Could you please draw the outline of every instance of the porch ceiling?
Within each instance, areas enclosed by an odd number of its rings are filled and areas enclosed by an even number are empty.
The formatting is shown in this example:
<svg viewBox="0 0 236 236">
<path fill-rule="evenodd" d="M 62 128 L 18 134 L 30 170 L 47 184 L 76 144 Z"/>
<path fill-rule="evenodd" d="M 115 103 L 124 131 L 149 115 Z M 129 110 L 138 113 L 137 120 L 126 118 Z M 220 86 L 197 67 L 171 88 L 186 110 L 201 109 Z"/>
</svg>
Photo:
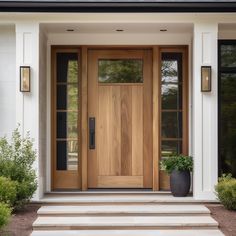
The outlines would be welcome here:
<svg viewBox="0 0 236 236">
<path fill-rule="evenodd" d="M 178 23 L 122 23 L 54 23 L 52 24 L 42 24 L 42 26 L 47 33 L 68 33 L 68 29 L 70 33 L 113 33 L 117 30 L 124 30 L 121 32 L 116 33 L 160 33 L 161 30 L 166 29 L 168 33 L 192 33 L 193 25 L 189 23 L 180 24 Z"/>
</svg>

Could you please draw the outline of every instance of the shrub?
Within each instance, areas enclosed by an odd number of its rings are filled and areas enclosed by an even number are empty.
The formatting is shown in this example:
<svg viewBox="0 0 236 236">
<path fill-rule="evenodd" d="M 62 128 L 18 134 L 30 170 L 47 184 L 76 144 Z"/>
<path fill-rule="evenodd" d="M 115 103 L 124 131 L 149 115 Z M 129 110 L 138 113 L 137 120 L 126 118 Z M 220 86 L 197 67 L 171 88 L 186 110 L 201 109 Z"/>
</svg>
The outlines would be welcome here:
<svg viewBox="0 0 236 236">
<path fill-rule="evenodd" d="M 37 187 L 35 170 L 33 168 L 33 164 L 35 160 L 36 156 L 36 152 L 33 148 L 33 143 L 29 136 L 29 133 L 27 133 L 26 137 L 22 138 L 19 132 L 19 127 L 13 131 L 11 140 L 9 142 L 6 137 L 0 139 L 0 175 L 11 179 L 12 180 L 17 182 L 17 187 L 16 185 L 17 190 L 16 199 L 14 206 L 16 208 L 20 208 L 31 199 Z"/>
<path fill-rule="evenodd" d="M 217 185 L 215 186 L 216 194 L 219 200 L 224 206 L 227 209 L 232 210 L 236 210 L 236 179 L 231 177 L 233 176 L 230 174 L 226 175 L 225 173 L 222 177 L 219 178 L 219 181 Z"/>
<path fill-rule="evenodd" d="M 3 202 L 10 205 L 10 206 L 14 206 L 16 200 L 17 188 L 17 183 L 16 181 L 12 181 L 8 178 L 0 176 L 0 202 Z"/>
<path fill-rule="evenodd" d="M 11 214 L 11 209 L 8 205 L 4 203 L 0 203 L 0 229 L 4 227 L 8 222 L 10 218 Z"/>
<path fill-rule="evenodd" d="M 183 171 L 187 170 L 192 171 L 193 167 L 193 161 L 192 157 L 183 155 L 182 154 L 180 155 L 176 155 L 168 157 L 162 160 L 161 159 L 160 165 L 161 163 L 161 169 L 166 171 L 169 175 L 174 170 Z"/>
</svg>

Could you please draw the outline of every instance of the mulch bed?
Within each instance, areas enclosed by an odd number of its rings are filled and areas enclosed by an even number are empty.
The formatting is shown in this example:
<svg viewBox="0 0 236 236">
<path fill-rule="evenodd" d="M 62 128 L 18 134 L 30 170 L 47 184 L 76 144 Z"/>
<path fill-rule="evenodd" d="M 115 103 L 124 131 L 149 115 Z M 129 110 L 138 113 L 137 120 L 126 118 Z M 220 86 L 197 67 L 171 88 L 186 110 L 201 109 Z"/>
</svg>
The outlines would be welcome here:
<svg viewBox="0 0 236 236">
<path fill-rule="evenodd" d="M 214 219 L 219 222 L 219 227 L 222 232 L 227 236 L 236 236 L 236 211 L 230 211 L 225 209 L 222 205 L 218 204 L 210 204 L 206 206 L 208 207 L 208 208 L 211 212 Z"/>
<path fill-rule="evenodd" d="M 3 236 L 28 236 L 31 234 L 32 230 L 32 223 L 36 220 L 37 216 L 37 211 L 40 207 L 40 205 L 32 204 L 30 204 L 20 211 L 17 212 L 12 215 L 10 222 L 6 228 L 5 227 L 3 231 L 0 231 L 0 235 Z"/>
</svg>

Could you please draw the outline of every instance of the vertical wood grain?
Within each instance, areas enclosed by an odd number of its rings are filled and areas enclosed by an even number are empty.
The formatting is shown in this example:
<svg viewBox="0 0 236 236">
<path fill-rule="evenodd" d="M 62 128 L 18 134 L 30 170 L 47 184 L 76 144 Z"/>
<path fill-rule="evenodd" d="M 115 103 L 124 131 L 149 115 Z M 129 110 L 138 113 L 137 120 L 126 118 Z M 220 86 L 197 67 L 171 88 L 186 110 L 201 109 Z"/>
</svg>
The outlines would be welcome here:
<svg viewBox="0 0 236 236">
<path fill-rule="evenodd" d="M 97 112 L 98 106 L 97 102 L 98 98 L 98 92 L 97 75 L 98 71 L 97 66 L 96 53 L 95 55 L 94 51 L 89 50 L 88 53 L 88 118 L 93 117 L 97 118 L 98 110 Z M 96 148 L 94 149 L 88 149 L 88 188 L 96 188 L 97 186 L 98 167 L 97 158 L 98 135 L 98 123 L 96 119 L 95 124 L 95 132 L 96 132 L 95 136 Z"/>
<path fill-rule="evenodd" d="M 159 74 L 160 69 L 160 65 L 159 60 L 160 62 L 160 56 L 159 49 L 156 45 L 153 48 L 153 103 L 152 101 L 153 107 L 153 190 L 155 191 L 159 190 L 159 170 L 160 150 L 160 111 L 161 113 L 160 106 L 160 72 Z"/>
<path fill-rule="evenodd" d="M 132 87 L 128 86 L 122 88 L 121 93 L 121 175 L 132 175 Z"/>
<path fill-rule="evenodd" d="M 110 130 L 111 130 L 110 137 L 111 142 L 110 155 L 110 175 L 118 176 L 121 175 L 121 93 L 120 95 L 121 86 L 112 86 L 111 89 L 111 102 L 110 107 L 111 105 L 110 116 L 111 121 Z"/>
<path fill-rule="evenodd" d="M 152 151 L 153 145 L 153 133 L 152 118 L 153 114 L 152 109 L 152 67 L 151 69 L 152 61 L 152 55 L 151 50 L 145 50 L 143 55 L 144 59 L 144 65 L 143 69 L 144 79 L 144 86 L 143 109 L 144 113 L 143 122 L 144 126 L 143 145 L 143 156 L 145 165 L 144 168 L 144 187 L 147 188 L 152 188 L 153 182 L 152 175 L 153 177 L 153 159 L 152 161 L 153 155 L 152 156 L 153 149 Z"/>
<path fill-rule="evenodd" d="M 110 175 L 110 149 L 112 149 L 111 144 L 111 131 L 110 126 L 112 121 L 111 120 L 111 111 L 110 107 L 111 99 L 111 87 L 109 86 L 99 86 L 98 89 L 98 113 L 97 120 L 98 128 L 97 126 L 98 137 L 97 141 L 98 169 L 98 175 L 101 176 L 106 175 Z"/>
<path fill-rule="evenodd" d="M 82 47 L 81 51 L 82 55 L 81 60 L 82 60 L 80 64 L 82 65 L 81 68 L 81 75 L 82 73 L 81 80 L 81 153 L 81 169 L 82 185 L 82 189 L 83 191 L 87 190 L 87 162 L 88 142 L 88 120 L 87 113 L 88 103 L 87 96 L 88 98 L 87 75 L 87 47 Z"/>
<path fill-rule="evenodd" d="M 133 176 L 138 175 L 143 176 L 143 124 L 143 87 L 141 86 L 133 86 L 132 89 L 132 174 Z"/>
</svg>

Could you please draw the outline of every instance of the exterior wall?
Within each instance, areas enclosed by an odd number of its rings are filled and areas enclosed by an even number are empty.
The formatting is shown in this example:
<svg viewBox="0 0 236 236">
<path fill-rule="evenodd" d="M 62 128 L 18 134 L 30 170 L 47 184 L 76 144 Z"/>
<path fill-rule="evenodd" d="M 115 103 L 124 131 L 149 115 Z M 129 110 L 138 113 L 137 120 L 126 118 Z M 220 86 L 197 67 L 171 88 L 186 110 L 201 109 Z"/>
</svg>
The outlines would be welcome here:
<svg viewBox="0 0 236 236">
<path fill-rule="evenodd" d="M 23 93 L 16 89 L 16 121 L 20 124 L 21 132 L 23 136 L 29 131 L 31 136 L 34 140 L 34 147 L 37 152 L 37 158 L 34 165 L 38 179 L 39 186 L 35 194 L 34 199 L 37 200 L 43 196 L 43 188 L 44 188 L 42 176 L 42 166 L 43 158 L 41 149 L 40 144 L 43 143 L 41 139 L 39 131 L 41 127 L 39 122 L 40 118 L 40 111 L 39 109 L 40 105 L 39 100 L 40 86 L 39 75 L 44 75 L 41 73 L 39 73 L 39 24 L 31 22 L 18 22 L 16 25 L 16 78 L 19 78 L 19 67 L 22 65 L 27 65 L 31 67 L 31 89 L 30 93 Z M 41 64 L 41 68 L 44 66 Z"/>
<path fill-rule="evenodd" d="M 1 110 L 0 123 L 0 135 L 11 132 L 17 123 L 21 124 L 22 135 L 27 131 L 31 131 L 31 135 L 35 140 L 35 147 L 38 151 L 35 166 L 39 180 L 39 188 L 34 199 L 39 199 L 45 191 L 50 191 L 50 117 L 50 109 L 50 48 L 51 44 L 78 45 L 116 45 L 136 45 L 140 44 L 147 45 L 168 45 L 186 44 L 190 46 L 190 59 L 189 64 L 192 69 L 189 77 L 190 81 L 189 90 L 190 99 L 189 106 L 189 136 L 190 142 L 189 149 L 194 158 L 193 188 L 194 198 L 210 200 L 215 199 L 214 186 L 217 181 L 217 163 L 218 159 L 217 132 L 217 39 L 236 39 L 236 34 L 234 30 L 220 31 L 218 37 L 218 23 L 236 23 L 236 14 L 230 14 L 124 14 L 65 14 L 0 14 L 0 21 L 16 25 L 16 33 L 14 37 L 13 27 L 0 27 L 0 68 L 4 67 L 5 70 L 0 69 L 0 106 Z M 43 28 L 39 27 L 41 23 L 67 23 L 120 23 L 124 24 L 129 22 L 163 23 L 191 23 L 194 27 L 194 33 L 171 34 L 145 33 L 130 34 L 126 33 L 119 34 L 73 34 L 67 33 L 63 34 L 43 33 Z M 19 92 L 17 81 L 20 65 L 30 65 L 32 69 L 32 85 L 30 94 L 23 94 Z M 212 65 L 212 93 L 201 93 L 200 71 L 201 65 Z M 11 62 L 8 70 L 3 59 L 7 53 Z M 15 94 L 10 96 L 8 92 L 14 90 Z M 16 64 L 14 64 L 14 57 L 16 57 Z M 14 46 L 16 37 L 16 49 Z M 15 68 L 15 72 L 11 71 Z"/>
<path fill-rule="evenodd" d="M 15 91 L 17 86 L 15 76 L 15 67 L 16 69 L 15 60 L 15 54 L 16 56 L 15 47 L 15 31 L 14 26 L 0 26 L 0 109 L 1 113 L 0 118 L 0 137 L 5 136 L 5 135 L 9 137 L 14 129 L 16 128 L 16 104 L 15 100 L 16 100 L 15 96 L 16 92 Z"/>
<path fill-rule="evenodd" d="M 39 36 L 39 150 L 38 154 L 40 158 L 39 161 L 39 178 L 41 187 L 42 195 L 46 190 L 46 174 L 47 166 L 46 168 L 47 160 L 47 148 L 48 150 L 47 141 L 47 37 L 42 29 L 40 29 Z"/>
<path fill-rule="evenodd" d="M 200 199 L 215 199 L 214 190 L 214 186 L 217 182 L 218 172 L 218 122 L 217 111 L 218 107 L 217 84 L 217 55 L 218 25 L 217 23 L 205 23 L 199 22 L 194 24 L 193 64 L 193 146 L 194 168 L 194 176 L 193 189 L 195 198 Z M 210 65 L 212 68 L 212 91 L 209 93 L 201 93 L 201 65 Z"/>
</svg>

